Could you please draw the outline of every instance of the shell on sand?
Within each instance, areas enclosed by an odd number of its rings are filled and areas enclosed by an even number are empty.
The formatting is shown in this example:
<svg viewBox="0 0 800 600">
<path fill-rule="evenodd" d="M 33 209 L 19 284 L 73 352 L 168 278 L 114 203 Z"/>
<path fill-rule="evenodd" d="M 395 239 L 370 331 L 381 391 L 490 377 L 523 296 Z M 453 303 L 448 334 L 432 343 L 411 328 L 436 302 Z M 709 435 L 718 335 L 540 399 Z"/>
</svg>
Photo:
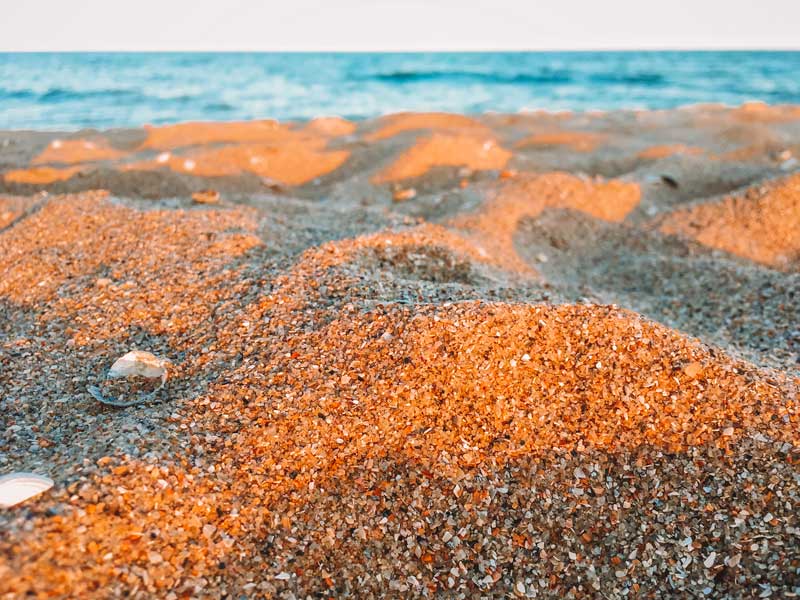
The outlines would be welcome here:
<svg viewBox="0 0 800 600">
<path fill-rule="evenodd" d="M 141 377 L 149 379 L 161 379 L 161 384 L 151 392 L 131 401 L 106 397 L 98 386 L 90 385 L 86 389 L 95 399 L 104 404 L 116 407 L 127 407 L 143 403 L 154 397 L 163 388 L 167 381 L 169 360 L 161 358 L 151 353 L 144 351 L 135 350 L 129 352 L 115 361 L 106 376 L 107 380 L 124 378 Z"/>
<path fill-rule="evenodd" d="M 219 203 L 220 199 L 220 195 L 218 191 L 212 189 L 208 189 L 193 193 L 191 197 L 194 202 L 200 204 L 215 204 Z"/>
<path fill-rule="evenodd" d="M 114 362 L 107 375 L 108 378 L 116 378 L 136 376 L 140 376 L 148 378 L 160 378 L 164 381 L 166 380 L 168 361 L 158 357 L 151 353 L 144 351 L 134 350 L 121 357 Z"/>
<path fill-rule="evenodd" d="M 55 484 L 50 478 L 32 473 L 22 472 L 16 472 L 0 477 L 0 507 L 4 508 L 8 508 L 16 505 L 51 488 Z"/>
</svg>

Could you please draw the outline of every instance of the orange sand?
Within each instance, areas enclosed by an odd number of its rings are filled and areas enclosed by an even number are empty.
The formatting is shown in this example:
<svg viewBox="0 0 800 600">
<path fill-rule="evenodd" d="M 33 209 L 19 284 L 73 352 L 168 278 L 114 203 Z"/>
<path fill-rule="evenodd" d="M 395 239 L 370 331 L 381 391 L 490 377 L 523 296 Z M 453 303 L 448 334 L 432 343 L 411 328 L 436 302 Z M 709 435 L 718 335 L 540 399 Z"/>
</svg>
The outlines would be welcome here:
<svg viewBox="0 0 800 600">
<path fill-rule="evenodd" d="M 668 157 L 677 154 L 697 155 L 705 152 L 702 148 L 680 144 L 669 144 L 665 145 L 659 145 L 650 147 L 638 153 L 639 158 L 654 160 Z"/>
<path fill-rule="evenodd" d="M 520 220 L 526 217 L 535 217 L 547 208 L 569 208 L 581 211 L 607 221 L 621 222 L 639 203 L 641 193 L 637 184 L 612 180 L 607 182 L 581 179 L 565 173 L 552 173 L 543 176 L 520 178 L 502 187 L 478 212 L 459 216 L 452 220 L 452 225 L 473 232 L 491 256 L 499 258 L 507 269 L 522 272 L 532 272 L 532 268 L 519 257 L 514 244 L 514 236 L 519 227 Z"/>
<path fill-rule="evenodd" d="M 29 198 L 8 196 L 0 196 L 0 231 L 4 229 L 10 225 L 24 214 L 25 210 L 34 205 L 35 201 Z"/>
<path fill-rule="evenodd" d="M 677 211 L 666 217 L 659 227 L 664 233 L 688 236 L 707 246 L 723 250 L 742 257 L 783 270 L 797 269 L 800 256 L 800 238 L 797 234 L 797 225 L 800 221 L 800 175 L 795 175 L 778 182 L 751 188 L 743 194 L 730 196 L 718 202 L 701 204 L 694 207 Z"/>
<path fill-rule="evenodd" d="M 488 134 L 487 128 L 482 124 L 474 119 L 462 115 L 443 113 L 402 113 L 385 117 L 380 120 L 380 128 L 364 137 L 368 141 L 376 141 L 392 137 L 401 133 L 409 131 L 431 130 L 444 132 L 451 131 L 461 132 L 474 130 L 476 135 L 483 135 Z"/>
<path fill-rule="evenodd" d="M 469 135 L 456 135 L 435 134 L 429 137 L 420 139 L 397 159 L 373 178 L 374 183 L 381 183 L 419 177 L 434 167 L 440 166 L 459 167 L 467 167 L 474 170 L 493 170 L 502 169 L 511 157 L 511 153 L 503 148 L 493 139 L 479 138 Z"/>
<path fill-rule="evenodd" d="M 582 152 L 589 152 L 593 150 L 604 141 L 605 136 L 589 132 L 565 131 L 557 131 L 559 132 L 539 133 L 528 136 L 517 142 L 515 147 L 519 149 L 534 147 L 559 146 L 566 146 L 575 151 Z"/>
<path fill-rule="evenodd" d="M 124 157 L 127 153 L 114 149 L 104 138 L 91 138 L 91 139 L 57 140 L 50 143 L 31 163 L 33 165 L 59 163 L 64 164 L 73 164 L 96 161 L 117 160 Z"/>
<path fill-rule="evenodd" d="M 800 119 L 800 107 L 788 105 L 778 106 L 771 106 L 761 102 L 749 102 L 734 110 L 732 114 L 736 119 L 747 122 L 785 123 Z"/>
<path fill-rule="evenodd" d="M 251 173 L 290 185 L 300 185 L 331 172 L 341 166 L 348 159 L 349 151 L 324 151 L 319 142 L 307 142 L 285 143 L 277 146 L 252 144 L 230 145 L 213 149 L 189 151 L 181 155 L 170 155 L 166 161 L 153 160 L 125 165 L 125 170 L 142 170 L 159 168 L 165 166 L 177 172 L 203 177 L 235 176 L 244 173 Z"/>
<path fill-rule="evenodd" d="M 47 184 L 60 181 L 64 181 L 85 170 L 83 165 L 77 166 L 61 168 L 49 167 L 34 167 L 23 169 L 16 169 L 4 172 L 4 180 L 10 183 L 35 184 Z"/>
<path fill-rule="evenodd" d="M 319 134 L 332 137 L 339 137 L 354 134 L 357 128 L 356 124 L 340 117 L 318 117 L 308 122 L 304 129 L 314 134 Z"/>
<path fill-rule="evenodd" d="M 225 142 L 252 143 L 276 142 L 291 134 L 288 126 L 273 120 L 260 120 L 262 121 L 216 123 L 212 122 L 203 122 L 183 123 L 158 127 L 146 126 L 147 138 L 140 148 L 144 149 L 170 150 L 182 147 Z"/>
<path fill-rule="evenodd" d="M 25 228 L 11 230 L 0 240 L 0 263 L 7 276 L 0 280 L 0 296 L 21 304 L 34 304 L 51 298 L 54 292 L 69 281 L 94 274 L 98 269 L 122 262 L 130 264 L 131 271 L 111 269 L 109 273 L 119 286 L 95 291 L 105 295 L 118 291 L 124 300 L 124 318 L 134 323 L 139 317 L 140 306 L 155 315 L 189 310 L 172 298 L 170 307 L 160 306 L 158 301 L 147 298 L 148 289 L 129 284 L 150 268 L 162 274 L 172 265 L 182 268 L 184 260 L 191 265 L 186 275 L 197 285 L 203 285 L 202 273 L 210 268 L 213 261 L 239 254 L 259 244 L 258 239 L 246 234 L 224 233 L 237 228 L 254 228 L 240 211 L 195 211 L 184 213 L 172 211 L 140 211 L 110 204 L 105 193 L 99 192 L 78 196 L 67 196 L 46 204 L 40 211 L 30 217 Z M 106 239 L 102 253 L 91 251 L 85 241 L 92 238 Z M 151 241 L 151 247 L 136 251 L 127 241 L 138 237 Z M 52 235 L 47 231 L 57 222 L 62 225 L 58 235 Z M 176 287 L 189 293 L 187 301 L 191 299 L 188 280 Z M 80 311 L 74 303 L 64 314 L 78 315 Z M 93 294 L 84 300 L 91 307 L 96 300 Z M 135 298 L 138 294 L 146 294 L 138 302 Z M 198 244 L 198 239 L 204 239 L 206 243 Z M 109 321 L 107 313 L 101 320 Z"/>
</svg>

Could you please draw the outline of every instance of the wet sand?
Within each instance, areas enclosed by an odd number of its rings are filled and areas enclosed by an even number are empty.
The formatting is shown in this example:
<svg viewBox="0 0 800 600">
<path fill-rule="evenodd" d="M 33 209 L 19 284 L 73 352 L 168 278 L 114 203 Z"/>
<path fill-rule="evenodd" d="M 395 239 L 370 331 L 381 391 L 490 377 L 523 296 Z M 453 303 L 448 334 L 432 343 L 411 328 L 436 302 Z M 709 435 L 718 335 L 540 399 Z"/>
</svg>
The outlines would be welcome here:
<svg viewBox="0 0 800 600">
<path fill-rule="evenodd" d="M 675 111 L 491 115 L 400 114 L 358 123 L 330 117 L 306 123 L 210 123 L 66 134 L 0 131 L 0 472 L 31 471 L 54 478 L 52 490 L 0 514 L 0 597 L 521 597 L 554 598 L 790 597 L 800 593 L 800 404 L 800 108 L 750 104 L 734 109 L 704 105 Z M 168 384 L 148 403 L 122 409 L 104 406 L 88 393 L 118 357 L 135 348 L 171 360 Z"/>
</svg>

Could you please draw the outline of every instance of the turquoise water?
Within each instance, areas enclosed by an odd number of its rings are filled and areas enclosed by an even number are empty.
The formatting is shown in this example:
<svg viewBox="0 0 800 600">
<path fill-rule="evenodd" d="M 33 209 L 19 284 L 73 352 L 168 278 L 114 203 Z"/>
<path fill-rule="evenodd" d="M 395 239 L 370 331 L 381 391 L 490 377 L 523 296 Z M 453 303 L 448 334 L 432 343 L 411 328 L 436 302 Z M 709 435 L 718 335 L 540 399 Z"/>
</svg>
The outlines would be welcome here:
<svg viewBox="0 0 800 600">
<path fill-rule="evenodd" d="M 511 112 L 526 109 L 571 110 L 630 108 L 668 108 L 687 104 L 710 102 L 737 104 L 750 100 L 800 104 L 800 52 L 608 52 L 536 53 L 333 54 L 186 53 L 0 54 L 0 129 L 70 129 L 136 126 L 190 120 L 230 120 L 264 118 L 292 120 L 332 114 L 355 119 L 404 110 L 432 110 L 471 113 L 490 111 Z"/>
</svg>

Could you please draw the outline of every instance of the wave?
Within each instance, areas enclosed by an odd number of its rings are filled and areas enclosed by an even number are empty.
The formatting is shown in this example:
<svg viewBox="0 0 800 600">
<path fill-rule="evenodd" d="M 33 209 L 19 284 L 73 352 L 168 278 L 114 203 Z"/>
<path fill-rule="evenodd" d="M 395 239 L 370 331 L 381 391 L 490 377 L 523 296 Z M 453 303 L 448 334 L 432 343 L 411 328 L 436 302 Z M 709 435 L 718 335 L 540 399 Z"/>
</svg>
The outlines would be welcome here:
<svg viewBox="0 0 800 600">
<path fill-rule="evenodd" d="M 567 71 L 547 71 L 539 73 L 521 73 L 509 74 L 468 71 L 430 71 L 400 70 L 382 73 L 375 73 L 357 76 L 359 79 L 374 80 L 395 83 L 406 83 L 436 81 L 461 81 L 497 84 L 518 84 L 529 83 L 546 84 L 567 83 L 572 81 L 572 76 Z"/>
<path fill-rule="evenodd" d="M 597 83 L 610 83 L 635 84 L 654 85 L 664 83 L 666 80 L 663 74 L 643 72 L 641 73 L 597 73 L 589 76 L 589 81 Z"/>
<path fill-rule="evenodd" d="M 214 103 L 208 103 L 203 106 L 204 110 L 216 112 L 226 112 L 235 111 L 236 107 L 226 102 L 216 102 Z"/>
<path fill-rule="evenodd" d="M 408 83 L 433 81 L 464 82 L 476 82 L 490 84 L 563 84 L 575 82 L 583 77 L 578 77 L 576 73 L 563 70 L 548 70 L 532 73 L 517 73 L 509 74 L 472 71 L 431 71 L 400 70 L 388 72 L 359 75 L 360 79 L 374 80 L 392 83 Z M 593 83 L 656 85 L 664 83 L 666 79 L 663 74 L 650 72 L 627 73 L 601 72 L 588 74 L 586 78 Z"/>
<path fill-rule="evenodd" d="M 137 102 L 186 103 L 198 100 L 197 96 L 186 94 L 175 96 L 158 96 L 148 95 L 133 89 L 118 88 L 87 90 L 83 91 L 65 88 L 51 88 L 43 92 L 31 89 L 11 90 L 0 88 L 0 100 L 32 100 L 40 103 L 51 104 L 62 102 L 108 99 L 132 103 Z M 220 108 L 220 104 L 210 104 L 210 108 Z"/>
<path fill-rule="evenodd" d="M 18 100 L 23 100 L 30 99 L 38 97 L 38 94 L 31 90 L 8 90 L 0 89 L 0 99 Z"/>
<path fill-rule="evenodd" d="M 64 88 L 51 88 L 46 91 L 37 95 L 37 99 L 42 102 L 55 102 L 77 100 L 83 100 L 99 98 L 110 98 L 120 100 L 141 100 L 147 97 L 143 94 L 136 90 L 117 88 L 94 90 L 87 90 L 83 91 Z"/>
</svg>

